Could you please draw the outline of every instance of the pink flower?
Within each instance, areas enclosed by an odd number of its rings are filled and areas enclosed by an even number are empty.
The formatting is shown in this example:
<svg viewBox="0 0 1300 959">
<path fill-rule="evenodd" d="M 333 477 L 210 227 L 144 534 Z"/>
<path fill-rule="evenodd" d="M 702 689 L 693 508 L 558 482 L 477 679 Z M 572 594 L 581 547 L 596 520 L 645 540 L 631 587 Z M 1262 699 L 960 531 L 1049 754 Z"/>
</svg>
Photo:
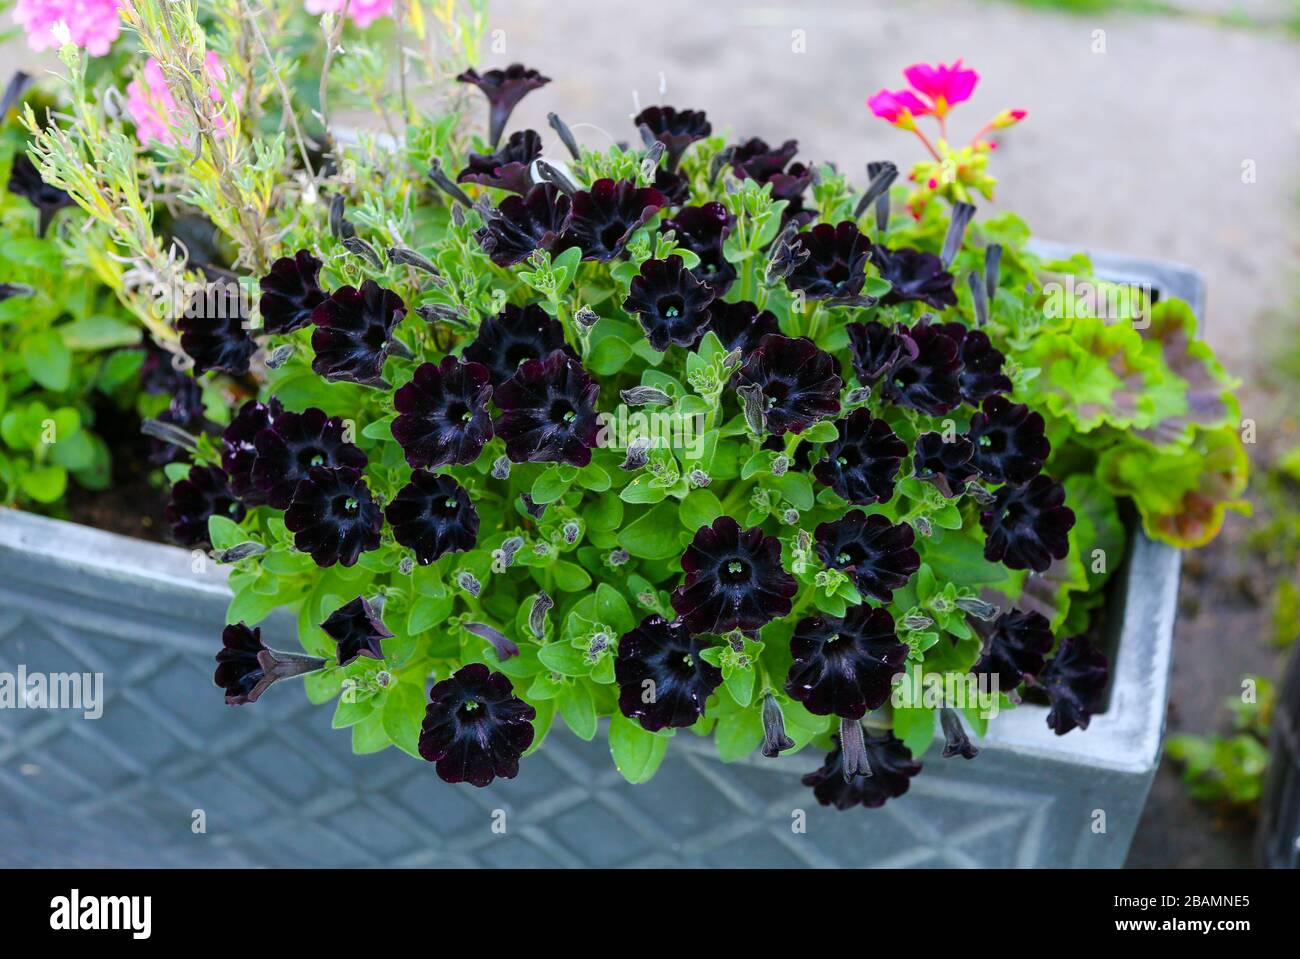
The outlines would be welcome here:
<svg viewBox="0 0 1300 959">
<path fill-rule="evenodd" d="M 28 45 L 32 50 L 42 51 L 59 45 L 52 29 L 61 20 L 68 28 L 72 42 L 94 56 L 103 56 L 120 33 L 119 0 L 17 0 L 12 19 L 26 30 Z"/>
<path fill-rule="evenodd" d="M 364 29 L 377 19 L 392 14 L 393 0 L 352 0 L 347 6 L 349 18 L 360 28 Z M 318 15 L 328 12 L 338 13 L 344 9 L 346 0 L 305 0 L 305 8 L 309 13 Z"/>
<path fill-rule="evenodd" d="M 138 78 L 127 85 L 128 110 L 135 125 L 138 138 L 145 146 L 155 141 L 164 145 L 175 143 L 173 116 L 178 110 L 176 102 L 166 84 L 160 64 L 151 57 Z M 204 61 L 208 73 L 219 82 L 225 82 L 225 72 L 216 54 L 208 51 Z M 224 100 L 219 89 L 214 85 L 209 92 L 213 102 L 220 103 Z M 224 134 L 226 126 L 224 118 L 217 118 L 218 135 Z"/>
<path fill-rule="evenodd" d="M 918 63 L 908 67 L 903 71 L 906 79 L 915 90 L 931 102 L 934 115 L 944 117 L 950 107 L 970 98 L 979 76 L 974 70 L 963 68 L 961 58 L 950 65 L 940 64 L 933 65 Z"/>
<path fill-rule="evenodd" d="M 915 129 L 913 118 L 931 113 L 931 109 L 908 90 L 890 91 L 883 89 L 868 99 L 867 103 L 874 115 L 904 129 Z"/>
</svg>

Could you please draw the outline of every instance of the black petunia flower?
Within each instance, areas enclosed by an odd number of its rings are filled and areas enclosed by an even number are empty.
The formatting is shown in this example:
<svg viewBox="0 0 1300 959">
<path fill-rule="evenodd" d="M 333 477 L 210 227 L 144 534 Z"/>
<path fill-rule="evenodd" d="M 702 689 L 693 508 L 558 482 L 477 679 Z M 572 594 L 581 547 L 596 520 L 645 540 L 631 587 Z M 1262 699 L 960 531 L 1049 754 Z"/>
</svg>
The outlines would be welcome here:
<svg viewBox="0 0 1300 959">
<path fill-rule="evenodd" d="M 880 394 L 886 402 L 936 416 L 949 412 L 961 404 L 960 383 L 961 363 L 956 342 L 939 328 L 922 321 L 908 330 L 901 328 L 898 332 L 915 345 L 907 346 L 880 381 Z"/>
<path fill-rule="evenodd" d="M 1045 656 L 1051 651 L 1054 641 L 1049 622 L 1043 615 L 1035 611 L 1022 611 L 1014 609 L 1001 615 L 991 624 L 978 623 L 976 628 L 983 636 L 982 654 L 971 670 L 972 675 L 996 677 L 999 691 L 1010 693 L 1029 677 L 1035 677 L 1042 671 Z"/>
<path fill-rule="evenodd" d="M 555 248 L 570 209 L 570 198 L 555 186 L 549 183 L 532 186 L 523 196 L 513 195 L 504 198 L 495 209 L 484 205 L 478 206 L 484 225 L 475 232 L 475 239 L 497 266 L 508 267 L 521 262 L 538 249 L 550 251 Z"/>
<path fill-rule="evenodd" d="M 740 350 L 743 357 L 747 357 L 756 348 L 764 335 L 780 333 L 776 315 L 767 310 L 759 311 L 756 305 L 748 301 L 729 303 L 716 298 L 709 306 L 709 319 L 706 329 L 715 333 L 727 351 Z"/>
<path fill-rule="evenodd" d="M 313 311 L 311 319 L 316 328 L 312 335 L 312 347 L 316 355 L 312 363 L 313 370 L 328 380 L 345 380 L 367 385 L 381 384 L 384 362 L 394 349 L 392 331 L 405 315 L 406 308 L 400 296 L 367 278 L 359 290 L 349 285 L 337 289 Z"/>
<path fill-rule="evenodd" d="M 221 468 L 197 465 L 191 468 L 186 478 L 174 484 L 164 516 L 171 528 L 172 536 L 178 544 L 187 548 L 210 547 L 208 518 L 215 515 L 226 517 L 238 523 L 245 516 L 245 507 L 231 492 L 226 474 Z"/>
<path fill-rule="evenodd" d="M 893 495 L 896 477 L 902 458 L 907 455 L 907 448 L 883 419 L 874 419 L 866 408 L 858 408 L 836 423 L 839 438 L 825 445 L 826 457 L 813 466 L 813 475 L 848 502 L 859 505 L 888 501 Z"/>
<path fill-rule="evenodd" d="M 250 361 L 257 348 L 248 324 L 237 289 L 215 282 L 205 286 L 191 295 L 181 317 L 176 322 L 182 349 L 194 360 L 193 371 L 195 376 L 211 370 L 220 370 L 240 377 L 249 371 Z"/>
<path fill-rule="evenodd" d="M 665 145 L 667 157 L 666 168 L 675 171 L 686 149 L 693 143 L 709 136 L 712 132 L 712 127 L 703 111 L 689 110 L 678 110 L 670 106 L 652 106 L 644 109 L 632 121 L 639 127 L 644 125 L 657 140 Z"/>
<path fill-rule="evenodd" d="M 329 615 L 319 626 L 337 644 L 337 660 L 340 667 L 348 665 L 361 656 L 379 660 L 385 659 L 381 646 L 382 640 L 393 637 L 373 607 L 364 597 L 358 596 Z"/>
<path fill-rule="evenodd" d="M 521 756 L 533 742 L 536 710 L 514 694 L 512 683 L 504 674 L 491 672 L 484 664 L 470 663 L 432 687 L 417 747 L 423 759 L 435 763 L 438 776 L 447 783 L 467 782 L 477 787 L 487 786 L 497 777 L 511 779 L 517 775 Z"/>
<path fill-rule="evenodd" d="M 912 527 L 906 523 L 893 524 L 885 517 L 878 514 L 866 515 L 862 510 L 854 509 L 838 520 L 820 524 L 815 528 L 816 552 L 827 567 L 839 569 L 850 575 L 860 592 L 884 602 L 889 602 L 895 589 L 902 588 L 919 568 L 920 558 L 913 546 L 915 535 Z"/>
<path fill-rule="evenodd" d="M 1019 487 L 1007 485 L 996 490 L 994 501 L 981 515 L 981 526 L 987 535 L 983 556 L 991 562 L 1003 562 L 1009 569 L 1030 569 L 1042 573 L 1049 568 L 1053 559 L 1065 559 L 1069 549 L 1068 535 L 1075 522 L 1075 513 L 1066 505 L 1064 488 L 1045 474 L 1039 474 L 1026 485 Z"/>
<path fill-rule="evenodd" d="M 277 509 L 286 509 L 293 498 L 298 485 L 314 467 L 345 468 L 360 471 L 367 465 L 367 457 L 358 447 L 345 440 L 345 425 L 341 417 L 328 417 L 322 410 L 312 407 L 300 413 L 282 412 L 265 428 L 257 433 L 254 440 L 256 455 L 250 474 L 251 485 L 262 491 L 266 503 Z"/>
<path fill-rule="evenodd" d="M 494 424 L 495 432 L 505 443 L 508 457 L 514 462 L 562 462 L 581 467 L 589 464 L 599 431 L 596 403 L 599 396 L 599 386 L 576 359 L 557 349 L 543 359 L 526 361 L 512 377 L 496 389 L 494 400 L 501 412 Z"/>
<path fill-rule="evenodd" d="M 768 334 L 762 338 L 736 373 L 737 381 L 741 386 L 757 386 L 762 392 L 766 429 L 773 434 L 782 435 L 788 432 L 802 432 L 818 420 L 839 413 L 839 394 L 842 382 L 838 374 L 838 364 L 830 354 L 818 349 L 812 340 L 802 337 L 794 339 L 777 334 Z"/>
<path fill-rule="evenodd" d="M 399 544 L 412 549 L 420 565 L 428 565 L 446 553 L 470 550 L 476 543 L 479 527 L 479 517 L 466 490 L 450 477 L 416 469 L 409 483 L 398 492 L 384 513 Z"/>
<path fill-rule="evenodd" d="M 802 291 L 808 300 L 854 300 L 860 293 L 866 280 L 865 267 L 870 249 L 870 242 L 852 221 L 846 220 L 836 225 L 821 223 L 795 235 L 790 244 L 796 256 L 806 253 L 806 257 L 792 267 L 785 279 L 790 290 Z"/>
<path fill-rule="evenodd" d="M 1044 432 L 1044 419 L 1039 413 L 1030 411 L 1027 405 L 1011 403 L 1002 396 L 994 395 L 984 401 L 983 409 L 972 414 L 968 434 L 973 446 L 972 463 L 984 479 L 993 482 L 1021 485 L 1040 473 L 1052 447 Z"/>
<path fill-rule="evenodd" d="M 545 358 L 558 349 L 577 360 L 579 355 L 565 342 L 563 326 L 536 303 L 521 307 L 508 303 L 499 314 L 482 322 L 474 340 L 461 352 L 465 360 L 481 364 L 489 369 L 492 386 L 497 387 L 513 376 L 525 361 Z"/>
<path fill-rule="evenodd" d="M 952 498 L 961 495 L 966 489 L 967 483 L 977 475 L 977 471 L 971 462 L 974 452 L 974 445 L 966 436 L 956 436 L 950 441 L 945 441 L 943 435 L 937 432 L 927 432 L 917 437 L 913 455 L 914 477 L 933 483 L 945 497 Z"/>
<path fill-rule="evenodd" d="M 633 234 L 667 204 L 667 198 L 659 191 L 651 187 L 638 187 L 634 181 L 616 181 L 607 178 L 598 180 L 586 191 L 576 191 L 570 199 L 571 206 L 564 230 L 556 244 L 558 250 L 577 245 L 582 251 L 583 259 L 607 262 L 619 255 Z"/>
<path fill-rule="evenodd" d="M 327 662 L 320 658 L 269 649 L 261 640 L 259 628 L 250 628 L 243 622 L 226 626 L 223 631 L 223 648 L 216 656 L 217 666 L 213 682 L 225 690 L 225 702 L 229 705 L 240 705 L 255 702 L 277 680 L 320 670 Z"/>
<path fill-rule="evenodd" d="M 974 406 L 992 395 L 1011 392 L 1013 384 L 1003 371 L 1005 356 L 993 346 L 988 336 L 981 330 L 969 328 L 957 322 L 940 325 L 939 329 L 957 342 L 963 367 L 960 376 L 960 387 L 963 399 Z"/>
<path fill-rule="evenodd" d="M 916 301 L 923 302 L 938 310 L 957 305 L 957 298 L 953 288 L 954 278 L 945 268 L 937 255 L 908 248 L 892 250 L 878 244 L 871 244 L 869 252 L 871 261 L 883 278 L 891 283 L 891 290 L 880 299 L 881 305 L 893 305 Z"/>
<path fill-rule="evenodd" d="M 631 280 L 628 297 L 622 302 L 625 310 L 636 315 L 652 347 L 659 352 L 665 352 L 672 343 L 689 348 L 698 341 L 709 318 L 708 307 L 715 297 L 714 290 L 695 277 L 684 266 L 681 256 L 671 255 L 665 260 L 649 259 L 642 263 L 639 274 Z"/>
<path fill-rule="evenodd" d="M 802 620 L 796 626 L 789 645 L 793 659 L 785 685 L 785 691 L 815 715 L 834 715 L 855 720 L 863 717 L 867 711 L 878 708 L 889 699 L 892 688 L 891 680 L 907 658 L 909 647 L 897 639 L 893 618 L 886 609 L 858 605 L 849 608 L 843 618 L 817 616 Z"/>
<path fill-rule="evenodd" d="M 703 715 L 707 699 L 722 682 L 721 670 L 706 661 L 701 654 L 707 646 L 681 622 L 670 622 L 653 614 L 620 638 L 615 663 L 615 675 L 619 690 L 619 708 L 626 717 L 638 720 L 642 727 L 652 732 L 667 728 L 677 728 L 691 726 Z"/>
<path fill-rule="evenodd" d="M 528 93 L 550 82 L 550 78 L 541 75 L 537 70 L 515 63 L 503 69 L 492 69 L 481 74 L 475 69 L 471 68 L 458 75 L 456 79 L 460 82 L 473 84 L 483 92 L 489 103 L 489 128 L 488 143 L 495 149 L 514 108 Z"/>
<path fill-rule="evenodd" d="M 285 526 L 295 534 L 295 548 L 310 554 L 318 566 L 326 567 L 338 564 L 349 567 L 355 564 L 361 552 L 378 549 L 384 517 L 358 470 L 317 466 L 309 470 L 307 477 L 299 482 L 284 518 Z"/>
<path fill-rule="evenodd" d="M 723 244 L 731 229 L 733 218 L 722 204 L 715 201 L 699 206 L 685 206 L 663 222 L 661 232 L 674 231 L 678 245 L 696 254 L 701 262 L 690 271 L 696 278 L 709 286 L 717 297 L 725 295 L 737 276 L 736 268 L 723 256 Z"/>
<path fill-rule="evenodd" d="M 754 630 L 790 612 L 792 598 L 797 591 L 797 582 L 782 566 L 780 541 L 775 537 L 765 535 L 759 526 L 742 530 L 733 518 L 723 514 L 710 525 L 699 528 L 681 560 L 686 579 L 671 594 L 671 604 L 691 632 L 721 634 L 735 629 Z"/>
<path fill-rule="evenodd" d="M 865 323 L 853 323 L 846 326 L 856 375 L 864 386 L 870 386 L 886 375 L 898 363 L 916 361 L 920 348 L 906 333 L 904 328 L 890 328 L 876 321 Z"/>
<path fill-rule="evenodd" d="M 38 236 L 44 239 L 55 214 L 61 209 L 75 205 L 70 195 L 61 189 L 45 182 L 42 178 L 38 169 L 25 152 L 19 152 L 14 157 L 7 189 L 13 194 L 24 197 L 38 209 Z"/>
<path fill-rule="evenodd" d="M 529 171 L 532 161 L 542 154 L 542 139 L 535 131 L 530 129 L 516 132 L 509 137 L 505 146 L 490 154 L 469 153 L 468 166 L 457 175 L 457 183 L 470 182 L 523 195 L 527 194 L 534 185 Z"/>
<path fill-rule="evenodd" d="M 730 149 L 730 162 L 734 172 L 740 179 L 753 179 L 763 185 L 772 184 L 772 198 L 788 202 L 782 218 L 787 220 L 803 211 L 802 195 L 812 181 L 812 169 L 801 163 L 789 164 L 798 150 L 797 140 L 787 140 L 779 148 L 773 149 L 761 138 L 752 138 Z"/>
<path fill-rule="evenodd" d="M 690 197 L 690 181 L 679 172 L 671 171 L 661 165 L 656 168 L 654 177 L 651 186 L 663 194 L 667 201 L 666 206 L 679 206 L 686 203 Z"/>
<path fill-rule="evenodd" d="M 273 263 L 268 274 L 260 280 L 259 286 L 262 293 L 259 306 L 264 331 L 271 334 L 286 334 L 305 326 L 311 321 L 313 311 L 327 298 L 319 283 L 319 273 L 323 262 L 306 250 L 300 250 L 292 257 L 282 257 Z"/>
<path fill-rule="evenodd" d="M 1063 735 L 1075 728 L 1087 729 L 1093 714 L 1101 709 L 1109 674 L 1108 661 L 1104 654 L 1093 648 L 1084 635 L 1062 638 L 1056 654 L 1046 665 L 1037 678 L 1037 685 L 1041 686 L 1050 699 L 1051 705 L 1046 724 L 1059 735 Z"/>
<path fill-rule="evenodd" d="M 249 506 L 259 505 L 265 502 L 265 492 L 253 482 L 252 473 L 257 456 L 255 441 L 258 434 L 264 429 L 268 428 L 283 411 L 279 401 L 273 398 L 266 405 L 254 400 L 245 402 L 222 433 L 221 451 L 223 468 L 227 475 L 230 487 L 235 496 Z"/>
<path fill-rule="evenodd" d="M 463 363 L 448 355 L 439 366 L 427 362 L 417 368 L 411 381 L 395 391 L 394 406 L 398 414 L 391 427 L 392 434 L 403 450 L 408 464 L 415 469 L 452 465 L 465 465 L 475 462 L 493 433 L 488 404 L 492 391 L 489 369 L 478 362 Z"/>
<path fill-rule="evenodd" d="M 871 776 L 855 775 L 846 781 L 843 762 L 843 755 L 838 736 L 833 737 L 835 744 L 822 767 L 802 777 L 802 784 L 812 787 L 814 795 L 821 805 L 832 805 L 841 811 L 861 804 L 869 808 L 879 808 L 889 799 L 899 797 L 908 791 L 911 778 L 921 772 L 922 764 L 912 758 L 911 751 L 891 732 L 882 737 L 868 734 L 864 740 Z"/>
</svg>

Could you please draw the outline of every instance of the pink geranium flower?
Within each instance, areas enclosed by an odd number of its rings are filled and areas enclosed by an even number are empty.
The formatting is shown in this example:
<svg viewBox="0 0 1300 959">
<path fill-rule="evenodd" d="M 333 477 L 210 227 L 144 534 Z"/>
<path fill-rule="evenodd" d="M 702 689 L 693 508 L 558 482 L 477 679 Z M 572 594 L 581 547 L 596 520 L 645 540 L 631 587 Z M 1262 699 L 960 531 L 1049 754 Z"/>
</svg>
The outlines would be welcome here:
<svg viewBox="0 0 1300 959">
<path fill-rule="evenodd" d="M 364 29 L 377 19 L 392 14 L 393 0 L 352 0 L 347 6 L 349 17 L 357 27 Z M 310 13 L 319 15 L 328 12 L 338 13 L 344 9 L 346 0 L 305 0 L 305 9 Z"/>
<path fill-rule="evenodd" d="M 176 140 L 173 117 L 179 108 L 166 84 L 161 66 L 156 59 L 150 58 L 138 78 L 127 86 L 127 109 L 136 126 L 137 138 L 145 145 L 155 142 L 170 146 Z M 204 62 L 209 74 L 219 82 L 225 82 L 225 72 L 216 54 L 208 51 Z M 219 89 L 214 85 L 209 92 L 214 103 L 221 103 L 223 98 Z M 218 135 L 224 134 L 226 127 L 225 119 L 217 118 Z"/>
<path fill-rule="evenodd" d="M 906 90 L 892 91 L 883 89 L 868 99 L 867 103 L 874 115 L 904 129 L 914 129 L 913 121 L 914 117 L 929 114 L 932 110 L 912 93 Z"/>
<path fill-rule="evenodd" d="M 950 65 L 917 63 L 910 66 L 903 71 L 908 83 L 919 93 L 931 102 L 933 113 L 938 117 L 943 118 L 951 106 L 969 99 L 978 80 L 978 74 L 973 70 L 963 67 L 960 58 Z"/>
<path fill-rule="evenodd" d="M 28 46 L 33 50 L 42 51 L 59 45 L 52 28 L 59 22 L 66 24 L 72 43 L 94 56 L 105 55 L 120 32 L 121 23 L 118 11 L 121 0 L 17 0 L 12 19 L 26 30 Z"/>
</svg>

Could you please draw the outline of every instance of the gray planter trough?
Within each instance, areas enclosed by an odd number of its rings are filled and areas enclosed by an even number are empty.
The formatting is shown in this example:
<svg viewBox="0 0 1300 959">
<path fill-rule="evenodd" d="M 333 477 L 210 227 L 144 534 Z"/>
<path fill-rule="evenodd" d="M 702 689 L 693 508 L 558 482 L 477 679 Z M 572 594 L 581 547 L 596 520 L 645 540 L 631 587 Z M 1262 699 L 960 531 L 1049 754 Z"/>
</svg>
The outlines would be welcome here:
<svg viewBox="0 0 1300 959">
<path fill-rule="evenodd" d="M 1122 866 L 1158 762 L 1162 743 L 1180 561 L 1176 550 L 1135 533 L 1109 603 L 1113 676 L 1108 705 L 1087 730 L 1058 738 L 1045 726 L 1045 708 L 1028 704 L 995 719 L 975 761 L 943 760 L 932 750 L 908 794 L 878 810 L 837 812 L 820 807 L 798 777 L 821 763 L 819 753 L 723 765 L 708 740 L 680 734 L 651 783 L 627 786 L 612 766 L 602 733 L 586 744 L 558 724 L 518 777 L 481 790 L 444 785 L 426 765 L 394 750 L 353 757 L 348 734 L 330 729 L 331 709 L 311 706 L 299 687 L 279 684 L 253 707 L 227 708 L 211 679 L 228 595 L 220 568 L 193 573 L 190 553 L 31 515 L 0 509 L 0 673 L 103 673 L 103 716 L 89 720 L 76 710 L 0 709 L 0 866 L 1103 866 Z M 1201 308 L 1201 281 L 1183 268 L 1102 256 L 1096 264 L 1109 277 L 1150 283 Z M 291 621 L 272 617 L 263 632 L 272 647 L 296 649 Z M 806 813 L 806 831 L 793 830 L 796 810 Z"/>
</svg>

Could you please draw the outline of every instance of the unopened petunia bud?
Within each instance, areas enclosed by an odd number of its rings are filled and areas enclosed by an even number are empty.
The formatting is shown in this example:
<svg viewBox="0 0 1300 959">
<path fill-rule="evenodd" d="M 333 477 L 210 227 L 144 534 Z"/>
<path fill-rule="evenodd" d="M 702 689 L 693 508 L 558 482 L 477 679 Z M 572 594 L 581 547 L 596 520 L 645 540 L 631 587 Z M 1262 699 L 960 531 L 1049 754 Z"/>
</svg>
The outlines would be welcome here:
<svg viewBox="0 0 1300 959">
<path fill-rule="evenodd" d="M 235 563 L 247 558 L 267 552 L 267 548 L 261 544 L 249 541 L 238 544 L 220 552 L 217 556 L 217 562 L 223 564 Z"/>
<path fill-rule="evenodd" d="M 282 367 L 296 350 L 293 344 L 283 344 L 272 351 L 268 356 L 265 362 L 268 369 L 274 370 Z"/>
<path fill-rule="evenodd" d="M 477 598 L 481 592 L 481 584 L 477 578 L 471 573 L 467 571 L 461 571 L 457 577 L 457 582 L 459 586 L 473 597 Z"/>
<path fill-rule="evenodd" d="M 463 628 L 477 636 L 487 640 L 493 647 L 499 659 L 504 661 L 520 654 L 517 645 L 502 633 L 490 626 L 478 623 L 464 623 Z"/>
<path fill-rule="evenodd" d="M 575 160 L 581 160 L 580 149 L 570 129 L 556 113 L 552 112 L 548 114 L 548 122 Z"/>
<path fill-rule="evenodd" d="M 663 405 L 671 403 L 671 397 L 661 389 L 647 386 L 639 386 L 620 391 L 620 396 L 628 406 Z"/>
<path fill-rule="evenodd" d="M 762 755 L 768 758 L 775 758 L 783 751 L 794 748 L 795 742 L 785 733 L 784 717 L 779 704 L 773 694 L 769 693 L 765 696 L 762 708 L 762 721 L 764 732 L 764 738 L 761 750 Z"/>
<path fill-rule="evenodd" d="M 510 475 L 511 464 L 509 458 L 503 455 L 494 461 L 491 468 L 491 476 L 495 479 L 504 481 L 508 479 Z"/>
<path fill-rule="evenodd" d="M 639 437 L 631 442 L 628 446 L 624 461 L 620 464 L 620 468 L 626 471 L 635 471 L 647 466 L 649 442 L 644 437 Z"/>
<path fill-rule="evenodd" d="M 462 189 L 450 179 L 442 168 L 440 161 L 435 158 L 431 163 L 429 176 L 436 186 L 449 196 L 456 203 L 468 207 L 472 207 L 472 202 Z"/>
<path fill-rule="evenodd" d="M 958 755 L 968 760 L 974 758 L 978 754 L 979 750 L 970 740 L 956 711 L 950 708 L 940 708 L 940 718 L 945 737 L 945 744 L 942 754 L 943 758 L 951 758 Z"/>
<path fill-rule="evenodd" d="M 956 606 L 969 615 L 973 616 L 977 619 L 986 622 L 990 622 L 996 619 L 1000 613 L 999 609 L 994 605 L 974 597 L 965 597 L 956 599 Z"/>
<path fill-rule="evenodd" d="M 840 741 L 843 757 L 843 773 L 845 781 L 850 783 L 855 775 L 870 777 L 872 773 L 865 744 L 864 735 L 861 725 L 857 719 L 841 718 L 840 725 Z"/>
<path fill-rule="evenodd" d="M 626 564 L 630 558 L 630 554 L 625 550 L 620 548 L 612 551 L 608 557 L 608 562 L 610 566 L 617 567 Z"/>
<path fill-rule="evenodd" d="M 699 469 L 694 469 L 688 476 L 688 480 L 691 486 L 695 488 L 705 488 L 709 486 L 712 480 L 708 473 Z"/>
<path fill-rule="evenodd" d="M 754 434 L 760 436 L 765 432 L 766 424 L 766 416 L 763 406 L 763 395 L 761 387 L 756 384 L 749 384 L 738 387 L 737 392 L 742 399 L 744 416 L 747 425 Z"/>
<path fill-rule="evenodd" d="M 578 326 L 583 329 L 590 329 L 596 325 L 600 318 L 599 314 L 588 307 L 582 306 L 574 315 L 574 319 Z"/>
<path fill-rule="evenodd" d="M 773 476 L 782 476 L 787 472 L 790 466 L 790 461 L 788 457 L 783 454 L 781 454 L 773 458 L 771 465 L 771 471 Z"/>
<path fill-rule="evenodd" d="M 578 522 L 571 520 L 564 524 L 561 530 L 561 534 L 566 544 L 571 545 L 575 544 L 578 540 L 581 534 L 581 527 Z"/>
<path fill-rule="evenodd" d="M 546 612 L 554 606 L 554 602 L 546 592 L 542 591 L 534 598 L 529 615 L 529 628 L 538 639 L 544 638 L 545 633 Z"/>
</svg>

